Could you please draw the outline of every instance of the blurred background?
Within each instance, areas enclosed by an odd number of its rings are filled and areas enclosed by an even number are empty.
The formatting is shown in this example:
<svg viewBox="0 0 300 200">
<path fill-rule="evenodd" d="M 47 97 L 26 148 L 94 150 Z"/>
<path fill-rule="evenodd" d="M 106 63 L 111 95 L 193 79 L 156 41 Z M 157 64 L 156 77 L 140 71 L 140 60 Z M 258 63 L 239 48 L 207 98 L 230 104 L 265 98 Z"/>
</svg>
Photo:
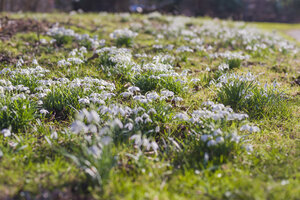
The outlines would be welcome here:
<svg viewBox="0 0 300 200">
<path fill-rule="evenodd" d="M 65 11 L 67 12 L 77 10 L 87 12 L 97 12 L 101 11 L 114 12 L 132 12 L 147 13 L 157 11 L 170 14 L 180 14 L 190 16 L 206 16 L 222 18 L 230 18 L 235 20 L 256 21 L 285 22 L 300 22 L 300 0 L 0 0 L 0 11 L 13 12 L 17 12 L 21 11 L 26 12 L 42 12 Z"/>
</svg>

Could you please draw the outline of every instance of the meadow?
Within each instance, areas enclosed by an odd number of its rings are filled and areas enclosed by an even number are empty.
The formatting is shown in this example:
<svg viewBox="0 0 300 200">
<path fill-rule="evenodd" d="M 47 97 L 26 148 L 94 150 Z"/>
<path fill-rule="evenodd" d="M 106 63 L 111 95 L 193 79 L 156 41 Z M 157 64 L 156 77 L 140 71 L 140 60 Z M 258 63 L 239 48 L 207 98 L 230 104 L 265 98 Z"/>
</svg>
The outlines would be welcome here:
<svg viewBox="0 0 300 200">
<path fill-rule="evenodd" d="M 0 44 L 0 199 L 208 199 L 300 199 L 300 50 L 299 43 L 284 33 L 300 25 L 251 23 L 205 18 L 162 15 L 158 13 L 143 15 L 122 13 L 118 14 L 83 14 L 73 13 L 35 14 L 31 13 L 3 14 L 1 29 L 2 33 Z"/>
</svg>

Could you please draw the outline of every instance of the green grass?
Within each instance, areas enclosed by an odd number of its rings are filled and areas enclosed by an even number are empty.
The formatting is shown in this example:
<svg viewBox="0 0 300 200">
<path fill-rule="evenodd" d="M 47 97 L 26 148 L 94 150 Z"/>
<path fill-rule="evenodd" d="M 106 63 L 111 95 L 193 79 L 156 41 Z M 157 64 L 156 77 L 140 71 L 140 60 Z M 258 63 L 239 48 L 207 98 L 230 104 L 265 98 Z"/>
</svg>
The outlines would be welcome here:
<svg viewBox="0 0 300 200">
<path fill-rule="evenodd" d="M 293 39 L 286 35 L 287 31 L 300 28 L 299 24 L 249 23 L 239 25 L 231 21 L 223 21 L 206 18 L 177 18 L 166 16 L 151 19 L 146 15 L 133 14 L 126 18 L 116 14 L 96 14 L 88 13 L 72 15 L 60 13 L 50 14 L 22 13 L 15 14 L 1 13 L 15 19 L 28 18 L 44 19 L 52 23 L 59 22 L 62 27 L 73 29 L 76 33 L 88 34 L 105 40 L 105 47 L 110 47 L 115 45 L 127 47 L 132 55 L 129 62 L 123 60 L 119 54 L 101 54 L 96 57 L 91 41 L 67 37 L 58 38 L 55 44 L 37 44 L 38 37 L 36 32 L 18 33 L 8 40 L 0 42 L 0 53 L 11 58 L 9 64 L 1 63 L 0 70 L 7 68 L 13 72 L 0 74 L 0 90 L 0 131 L 5 128 L 11 128 L 13 134 L 9 137 L 0 136 L 0 199 L 37 199 L 48 195 L 48 199 L 249 199 L 300 199 L 300 138 L 299 113 L 300 107 L 299 86 L 293 82 L 299 75 L 299 54 L 294 54 L 287 49 L 278 50 L 278 41 L 264 49 L 255 51 L 246 50 L 247 45 L 261 44 L 267 40 L 254 40 L 251 44 L 243 45 L 243 34 L 232 38 L 225 32 L 232 30 L 233 34 L 249 25 L 270 33 L 275 30 L 282 36 L 299 46 Z M 201 104 L 208 100 L 230 106 L 236 112 L 245 113 L 250 116 L 246 121 L 203 119 L 200 124 L 177 118 L 179 113 L 192 117 L 193 111 L 210 107 Z M 232 86 L 230 81 L 218 89 L 210 81 L 215 80 L 216 84 L 224 73 L 245 74 L 250 72 L 256 77 L 256 82 L 249 86 L 238 81 Z M 145 104 L 130 97 L 121 97 L 119 93 L 126 92 L 132 86 L 137 86 L 141 89 L 131 94 L 146 95 L 153 92 L 161 96 L 166 89 L 174 93 L 174 96 L 153 100 Z M 87 52 L 80 57 L 84 63 L 78 65 L 58 66 L 58 61 L 70 58 L 69 52 L 82 46 L 87 47 Z M 136 38 L 117 41 L 108 37 L 114 30 L 128 28 L 139 34 Z M 212 58 L 209 54 L 226 51 L 243 53 L 249 55 L 249 59 L 229 59 L 220 57 Z M 14 86 L 21 85 L 28 87 L 25 100 L 11 100 L 12 96 L 22 93 L 20 90 L 2 91 L 8 85 L 7 80 Z M 225 142 L 215 146 L 209 146 L 207 141 L 202 140 L 200 136 L 209 135 L 215 140 L 219 135 L 213 135 L 215 130 L 221 129 Z M 37 59 L 42 68 L 50 71 L 41 73 L 31 72 L 26 75 L 19 72 L 32 66 L 32 59 Z M 261 131 L 252 133 L 238 131 L 243 124 L 257 125 Z M 123 108 L 119 113 L 101 113 L 101 105 Z M 79 103 L 80 98 L 100 97 L 104 102 L 87 104 Z M 73 134 L 70 130 L 76 119 L 86 126 L 77 134 Z M 168 26 L 173 23 L 180 25 L 182 21 L 181 29 L 194 32 L 197 36 L 191 36 L 190 32 L 177 32 L 175 26 L 168 30 Z M 135 123 L 137 116 L 145 120 L 131 130 L 124 128 L 127 123 Z M 270 85 L 275 81 L 279 84 L 277 92 L 270 86 L 267 90 L 267 96 L 263 95 L 265 82 Z M 168 54 L 175 59 L 156 61 L 151 58 L 161 54 Z M 145 143 L 135 144 L 132 135 L 142 135 Z M 126 106 L 143 110 L 123 115 Z M 173 49 L 154 49 L 152 45 L 174 45 Z M 190 46 L 194 52 L 183 52 L 175 51 L 182 46 Z M 236 131 L 241 138 L 241 143 L 234 143 L 231 139 Z M 91 110 L 95 110 L 99 115 L 99 119 L 89 119 Z M 218 66 L 228 61 L 229 69 L 219 71 Z M 14 66 L 21 57 L 26 63 L 21 68 Z M 156 141 L 158 149 L 151 147 L 147 148 L 147 143 Z M 253 93 L 251 98 L 245 99 L 247 87 Z M 172 70 L 161 70 L 168 62 L 172 65 Z M 39 36 L 49 41 L 53 38 L 44 33 Z M 38 92 L 36 88 L 41 86 L 51 91 Z M 105 146 L 103 141 L 111 136 L 112 142 Z M 94 146 L 103 150 L 102 154 L 94 153 Z M 62 84 L 58 82 L 63 78 L 68 78 L 70 82 Z M 49 113 L 45 115 L 40 114 L 40 109 L 46 109 Z M 246 151 L 246 145 L 252 145 L 253 151 Z M 92 82 L 101 78 L 106 83 Z M 41 80 L 47 80 L 50 85 L 43 85 Z M 175 97 L 183 97 L 182 101 L 175 101 Z M 200 42 L 190 40 L 194 38 L 200 38 Z M 196 49 L 202 45 L 206 51 Z M 187 76 L 180 74 L 188 69 Z M 147 68 L 147 63 L 152 63 L 151 69 Z M 146 53 L 148 57 L 135 55 Z M 155 80 L 150 79 L 152 75 L 157 76 Z M 200 79 L 193 83 L 191 79 Z M 271 42 L 275 37 L 268 37 Z M 43 92 L 45 97 L 38 97 Z M 84 108 L 88 109 L 80 112 Z"/>
</svg>

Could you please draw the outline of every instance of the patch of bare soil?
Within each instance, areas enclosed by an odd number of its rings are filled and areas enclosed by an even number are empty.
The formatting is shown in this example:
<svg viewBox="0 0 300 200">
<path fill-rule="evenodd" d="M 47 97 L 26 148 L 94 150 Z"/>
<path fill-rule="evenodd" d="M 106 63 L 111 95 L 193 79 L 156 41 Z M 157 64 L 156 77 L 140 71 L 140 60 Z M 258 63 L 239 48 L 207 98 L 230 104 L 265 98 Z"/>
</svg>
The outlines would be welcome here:
<svg viewBox="0 0 300 200">
<path fill-rule="evenodd" d="M 47 31 L 48 27 L 50 27 L 50 23 L 45 20 L 41 21 L 36 20 L 32 19 L 11 19 L 7 17 L 4 17 L 0 18 L 0 39 L 3 40 L 7 40 L 17 33 L 22 32 L 33 32 L 42 33 L 46 31 Z"/>
</svg>

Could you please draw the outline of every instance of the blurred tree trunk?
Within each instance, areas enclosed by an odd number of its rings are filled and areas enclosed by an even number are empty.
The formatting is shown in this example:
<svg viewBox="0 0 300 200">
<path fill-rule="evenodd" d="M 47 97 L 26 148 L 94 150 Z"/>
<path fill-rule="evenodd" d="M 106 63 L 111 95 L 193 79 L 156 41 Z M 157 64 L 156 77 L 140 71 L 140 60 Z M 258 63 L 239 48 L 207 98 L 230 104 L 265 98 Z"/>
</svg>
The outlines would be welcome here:
<svg viewBox="0 0 300 200">
<path fill-rule="evenodd" d="M 129 10 L 130 1 L 128 0 L 119 0 L 115 2 L 115 11 L 120 12 L 128 12 Z"/>
<path fill-rule="evenodd" d="M 5 10 L 4 6 L 5 4 L 5 0 L 0 0 L 0 11 L 4 11 Z"/>
</svg>

